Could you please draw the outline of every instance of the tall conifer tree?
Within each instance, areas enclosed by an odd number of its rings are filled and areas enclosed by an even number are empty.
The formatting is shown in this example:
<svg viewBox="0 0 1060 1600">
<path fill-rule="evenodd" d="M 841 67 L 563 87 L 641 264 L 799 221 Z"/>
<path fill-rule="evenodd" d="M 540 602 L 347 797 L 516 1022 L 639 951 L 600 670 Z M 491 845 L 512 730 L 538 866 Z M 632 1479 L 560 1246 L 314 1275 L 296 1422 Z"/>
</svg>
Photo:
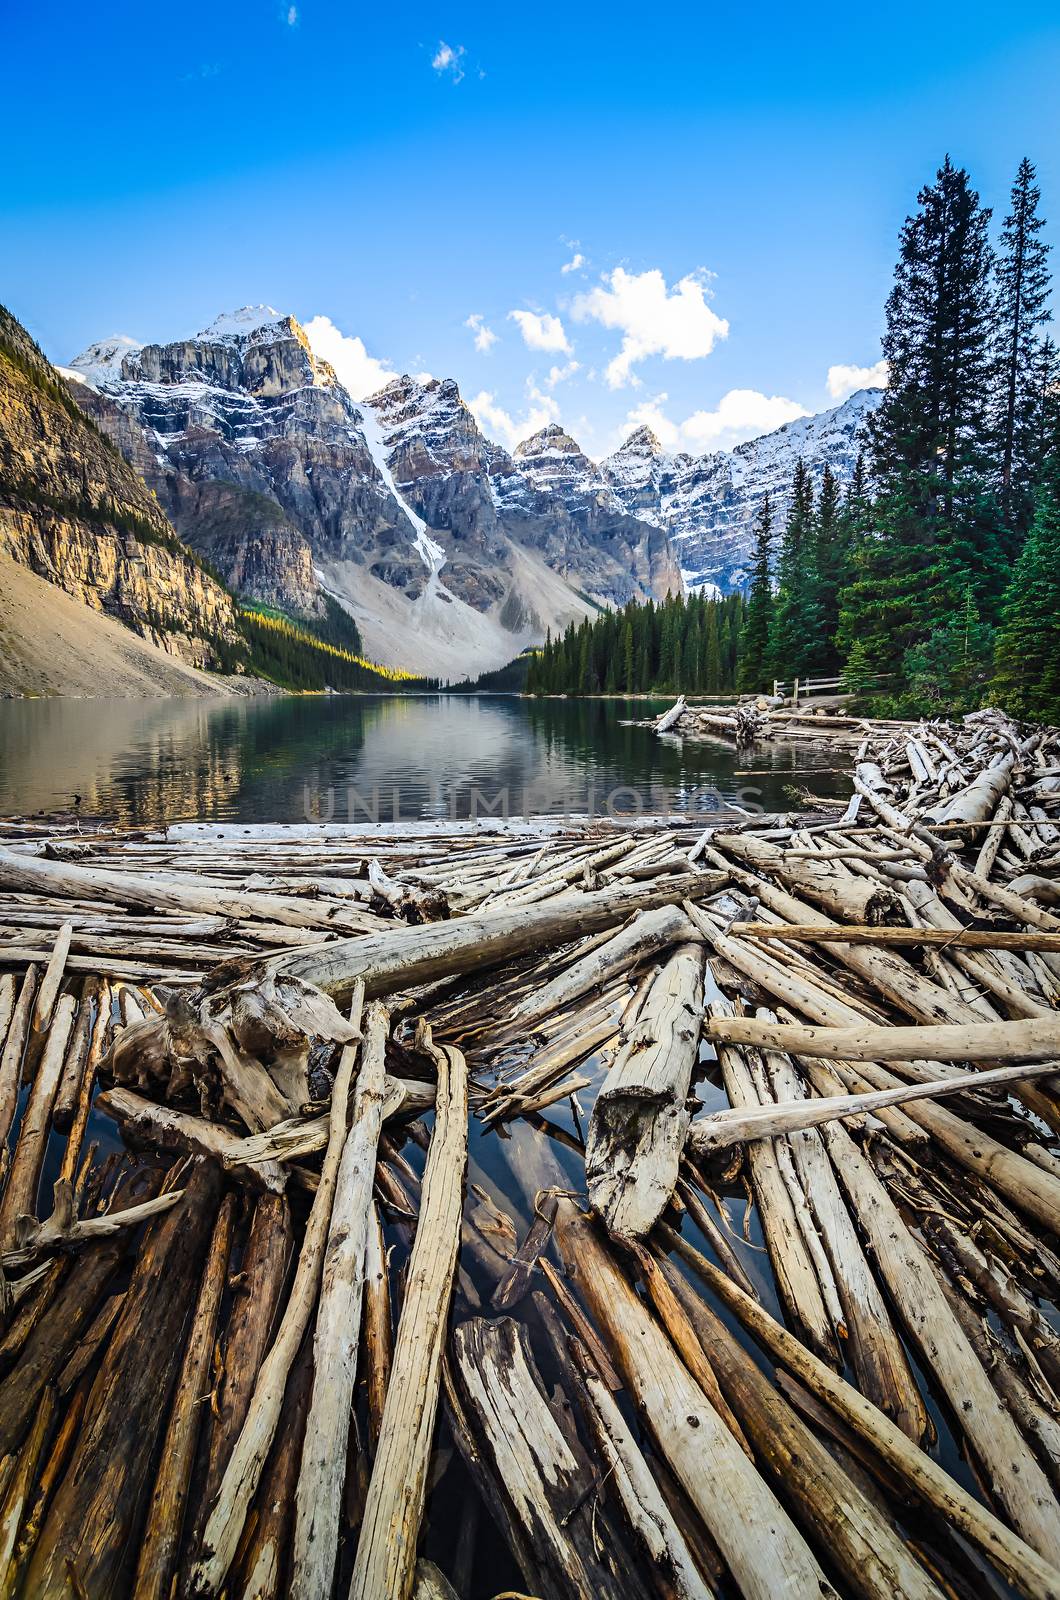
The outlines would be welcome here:
<svg viewBox="0 0 1060 1600">
<path fill-rule="evenodd" d="M 1060 431 L 1053 416 L 1054 444 L 1044 463 L 1035 516 L 1006 592 L 996 643 L 993 691 L 1000 703 L 1016 715 L 1055 724 L 1060 723 Z"/>
<path fill-rule="evenodd" d="M 1005 576 L 999 511 L 991 492 L 988 425 L 993 369 L 989 320 L 992 253 L 986 236 L 990 212 L 981 206 L 965 172 L 946 159 L 933 184 L 920 191 L 917 211 L 903 226 L 894 287 L 888 300 L 883 348 L 890 370 L 890 385 L 870 425 L 876 495 L 871 534 L 862 541 L 855 560 L 855 577 L 844 597 L 839 637 L 855 680 L 872 673 L 899 674 L 905 651 L 927 639 L 939 619 L 953 615 L 969 590 L 988 621 Z"/>
<path fill-rule="evenodd" d="M 1017 550 L 1033 513 L 1033 480 L 1042 460 L 1037 453 L 1038 365 L 1042 326 L 1050 319 L 1048 254 L 1050 247 L 1040 236 L 1045 221 L 1038 214 L 1040 195 L 1034 166 L 1026 157 L 1021 161 L 1011 193 L 1011 208 L 1002 228 L 997 273 L 995 332 L 998 378 L 994 417 L 1001 503 L 1010 549 Z"/>
<path fill-rule="evenodd" d="M 762 497 L 756 516 L 754 534 L 754 550 L 746 615 L 740 638 L 739 688 L 747 693 L 764 690 L 767 681 L 769 646 L 773 607 L 771 567 L 772 559 L 772 514 L 770 496 L 766 494 Z"/>
<path fill-rule="evenodd" d="M 774 603 L 769 646 L 769 661 L 774 675 L 790 679 L 803 676 L 820 661 L 821 650 L 820 627 L 814 542 L 814 508 L 812 484 L 804 462 L 799 459 L 794 470 L 791 501 L 782 539 L 778 565 L 778 587 Z"/>
</svg>

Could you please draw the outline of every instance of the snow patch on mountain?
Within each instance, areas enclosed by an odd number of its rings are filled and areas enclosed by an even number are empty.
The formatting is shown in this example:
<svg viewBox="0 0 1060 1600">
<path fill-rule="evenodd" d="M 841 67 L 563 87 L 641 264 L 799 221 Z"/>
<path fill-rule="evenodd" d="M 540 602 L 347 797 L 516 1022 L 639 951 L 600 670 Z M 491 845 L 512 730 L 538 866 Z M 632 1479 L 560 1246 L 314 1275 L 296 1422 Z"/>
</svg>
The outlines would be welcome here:
<svg viewBox="0 0 1060 1600">
<path fill-rule="evenodd" d="M 265 334 L 274 329 L 285 320 L 280 312 L 271 306 L 260 304 L 255 306 L 245 306 L 231 312 L 221 314 L 194 336 L 198 339 L 207 340 L 244 337 Z"/>
</svg>

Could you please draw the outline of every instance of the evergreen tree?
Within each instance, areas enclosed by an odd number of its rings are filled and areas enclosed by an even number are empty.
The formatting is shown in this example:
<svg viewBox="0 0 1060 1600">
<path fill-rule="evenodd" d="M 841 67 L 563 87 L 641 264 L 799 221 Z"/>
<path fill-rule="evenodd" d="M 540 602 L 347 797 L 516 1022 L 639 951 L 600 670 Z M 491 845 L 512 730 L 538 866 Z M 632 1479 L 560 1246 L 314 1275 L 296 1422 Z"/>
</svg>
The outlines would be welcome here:
<svg viewBox="0 0 1060 1600">
<path fill-rule="evenodd" d="M 623 630 L 623 668 L 622 672 L 623 686 L 627 691 L 631 691 L 635 688 L 634 641 L 632 621 L 627 607 L 626 619 Z"/>
<path fill-rule="evenodd" d="M 995 424 L 1001 506 L 1010 548 L 1016 551 L 1034 512 L 1033 481 L 1042 459 L 1036 453 L 1036 423 L 1040 394 L 1037 369 L 1042 326 L 1052 317 L 1048 304 L 1050 289 L 1049 246 L 1039 237 L 1045 221 L 1037 214 L 1040 196 L 1034 165 L 1026 157 L 1021 161 L 1011 193 L 1011 208 L 1001 231 L 1001 248 L 997 266 L 995 340 L 999 382 L 995 402 Z"/>
<path fill-rule="evenodd" d="M 840 595 L 849 581 L 852 526 L 841 505 L 839 485 L 830 467 L 825 465 L 815 519 L 815 558 L 817 590 L 819 655 L 815 665 L 831 668 L 838 664 L 838 655 L 835 642 L 839 618 Z"/>
<path fill-rule="evenodd" d="M 761 500 L 755 520 L 753 557 L 746 617 L 740 639 L 739 687 L 746 692 L 759 692 L 766 686 L 770 635 L 773 611 L 773 598 L 771 574 L 772 544 L 772 515 L 770 498 L 767 493 Z"/>
<path fill-rule="evenodd" d="M 769 640 L 769 661 L 774 675 L 788 680 L 803 676 L 819 662 L 822 647 L 815 556 L 813 487 L 805 464 L 800 458 L 795 467 L 790 506 L 783 534 L 778 565 L 778 581 Z"/>
<path fill-rule="evenodd" d="M 906 651 L 929 637 L 937 619 L 957 612 L 968 587 L 989 621 L 1004 575 L 999 511 L 992 496 L 987 442 L 992 369 L 989 316 L 992 255 L 986 234 L 990 216 L 962 171 L 947 158 L 934 183 L 920 192 L 917 211 L 903 226 L 894 287 L 888 300 L 883 348 L 890 370 L 890 385 L 870 424 L 873 475 L 877 488 L 870 531 L 855 550 L 853 580 L 844 594 L 838 636 L 851 676 L 864 682 L 869 674 L 898 674 Z"/>
<path fill-rule="evenodd" d="M 1016 715 L 1055 724 L 1060 723 L 1060 440 L 1047 462 L 1034 519 L 1005 596 L 995 652 L 994 693 L 1001 704 Z"/>
</svg>

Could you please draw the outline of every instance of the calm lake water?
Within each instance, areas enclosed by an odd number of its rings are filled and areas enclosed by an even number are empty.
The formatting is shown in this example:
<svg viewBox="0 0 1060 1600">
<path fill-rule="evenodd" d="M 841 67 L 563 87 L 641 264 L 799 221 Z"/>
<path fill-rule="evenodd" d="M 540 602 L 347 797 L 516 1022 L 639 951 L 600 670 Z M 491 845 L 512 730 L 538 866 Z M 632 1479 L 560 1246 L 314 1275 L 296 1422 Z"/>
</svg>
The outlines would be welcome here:
<svg viewBox="0 0 1060 1600">
<path fill-rule="evenodd" d="M 589 811 L 710 811 L 722 800 L 772 810 L 791 806 L 793 782 L 830 795 L 848 792 L 833 756 L 814 750 L 766 747 L 738 754 L 724 744 L 693 744 L 621 723 L 662 710 L 664 703 L 639 700 L 533 701 L 513 696 L 309 697 L 214 701 L 38 700 L 0 702 L 0 816 L 66 810 L 80 794 L 83 813 L 142 825 L 181 819 L 278 822 L 420 819 L 493 813 Z"/>
</svg>

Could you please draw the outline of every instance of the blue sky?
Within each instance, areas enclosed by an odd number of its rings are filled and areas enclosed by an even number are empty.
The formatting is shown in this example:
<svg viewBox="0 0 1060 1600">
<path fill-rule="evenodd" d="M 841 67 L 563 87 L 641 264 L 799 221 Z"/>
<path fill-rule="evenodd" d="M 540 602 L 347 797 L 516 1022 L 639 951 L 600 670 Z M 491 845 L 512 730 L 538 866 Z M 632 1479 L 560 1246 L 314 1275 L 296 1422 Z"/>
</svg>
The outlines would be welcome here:
<svg viewBox="0 0 1060 1600">
<path fill-rule="evenodd" d="M 555 416 L 595 455 L 611 449 L 636 420 L 652 420 L 670 445 L 709 449 L 832 403 L 845 384 L 829 368 L 874 366 L 900 222 L 948 149 L 1000 214 L 1020 156 L 1037 161 L 1046 217 L 1060 215 L 1055 85 L 1060 79 L 1060 12 L 1054 3 L 834 5 L 584 3 L 552 8 L 254 0 L 89 6 L 8 0 L 1 79 L 6 151 L 0 199 L 4 300 L 60 363 L 103 334 L 162 340 L 194 332 L 223 310 L 262 301 L 299 316 L 357 385 L 398 370 L 455 376 L 493 435 L 508 442 Z"/>
</svg>

